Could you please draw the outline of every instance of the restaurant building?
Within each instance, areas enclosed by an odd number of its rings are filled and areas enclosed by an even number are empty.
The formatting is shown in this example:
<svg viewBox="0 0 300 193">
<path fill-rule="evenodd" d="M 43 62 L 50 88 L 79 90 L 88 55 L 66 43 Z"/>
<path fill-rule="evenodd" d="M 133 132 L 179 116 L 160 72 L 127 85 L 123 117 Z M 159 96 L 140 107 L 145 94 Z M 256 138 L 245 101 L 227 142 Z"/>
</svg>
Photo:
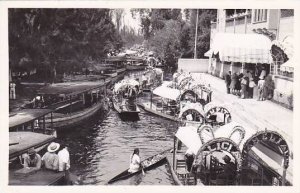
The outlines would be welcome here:
<svg viewBox="0 0 300 193">
<path fill-rule="evenodd" d="M 216 76 L 223 78 L 228 71 L 239 73 L 243 73 L 249 71 L 258 76 L 262 69 L 264 68 L 268 74 L 272 75 L 275 85 L 274 95 L 273 99 L 292 108 L 293 88 L 293 73 L 294 69 L 293 48 L 294 16 L 294 9 L 240 9 L 236 10 L 228 9 L 219 9 L 217 12 L 217 19 L 211 22 L 210 50 L 205 54 L 209 59 L 208 72 Z"/>
</svg>

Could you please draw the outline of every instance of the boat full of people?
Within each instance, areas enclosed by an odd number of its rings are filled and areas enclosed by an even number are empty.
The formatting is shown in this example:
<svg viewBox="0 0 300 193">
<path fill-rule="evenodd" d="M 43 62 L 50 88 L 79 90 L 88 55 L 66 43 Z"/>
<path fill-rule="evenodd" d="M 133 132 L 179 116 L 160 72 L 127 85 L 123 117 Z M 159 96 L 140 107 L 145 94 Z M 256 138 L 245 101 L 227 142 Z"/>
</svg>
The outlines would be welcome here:
<svg viewBox="0 0 300 193">
<path fill-rule="evenodd" d="M 133 79 L 126 79 L 119 82 L 114 86 L 113 93 L 112 101 L 114 108 L 119 114 L 121 119 L 139 119 L 139 115 L 140 111 L 139 107 L 137 105 L 137 98 L 140 92 L 140 86 L 139 82 Z"/>
<path fill-rule="evenodd" d="M 55 143 L 56 137 L 56 131 L 52 128 L 53 124 L 46 124 L 46 116 L 50 115 L 52 118 L 53 109 L 26 109 L 15 113 L 11 113 L 9 119 L 9 185 L 62 185 L 71 184 L 70 180 L 75 179 L 73 174 L 69 174 L 68 168 L 60 167 L 63 163 L 60 159 L 59 155 L 55 154 L 55 150 L 59 153 L 59 144 Z M 51 159 L 46 158 L 46 153 L 43 157 L 41 156 L 45 151 L 52 152 L 56 161 L 57 162 L 52 162 L 52 153 L 51 155 Z M 54 169 L 50 167 L 54 163 L 56 165 Z"/>
</svg>

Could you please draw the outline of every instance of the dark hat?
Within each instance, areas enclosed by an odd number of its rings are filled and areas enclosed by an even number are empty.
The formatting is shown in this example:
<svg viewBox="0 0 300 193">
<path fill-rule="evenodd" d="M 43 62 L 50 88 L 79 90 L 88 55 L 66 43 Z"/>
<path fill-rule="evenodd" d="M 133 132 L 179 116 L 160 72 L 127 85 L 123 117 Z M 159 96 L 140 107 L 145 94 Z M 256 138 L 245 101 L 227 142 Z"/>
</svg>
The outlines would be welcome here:
<svg viewBox="0 0 300 193">
<path fill-rule="evenodd" d="M 229 163 L 231 160 L 231 158 L 227 155 L 226 154 L 223 158 L 223 159 L 225 163 Z"/>
<path fill-rule="evenodd" d="M 36 153 L 36 150 L 34 148 L 30 148 L 28 151 L 28 155 L 32 155 Z"/>
</svg>

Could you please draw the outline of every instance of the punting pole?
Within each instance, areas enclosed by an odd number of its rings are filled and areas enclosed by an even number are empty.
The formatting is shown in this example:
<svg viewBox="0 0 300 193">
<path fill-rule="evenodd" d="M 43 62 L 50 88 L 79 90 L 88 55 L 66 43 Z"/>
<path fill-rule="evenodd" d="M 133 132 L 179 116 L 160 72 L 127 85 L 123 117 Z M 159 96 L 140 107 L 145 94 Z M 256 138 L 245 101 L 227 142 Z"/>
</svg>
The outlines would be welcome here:
<svg viewBox="0 0 300 193">
<path fill-rule="evenodd" d="M 51 129 L 53 129 L 53 112 L 51 112 Z"/>
<path fill-rule="evenodd" d="M 152 100 L 153 96 L 152 89 L 150 89 L 151 94 L 150 99 L 150 109 L 152 109 Z"/>
<path fill-rule="evenodd" d="M 46 129 L 45 120 L 45 116 L 43 116 L 43 125 L 44 133 L 46 133 Z"/>
<path fill-rule="evenodd" d="M 175 159 L 176 145 L 176 138 L 174 135 L 174 140 L 173 153 L 173 170 L 175 170 Z"/>
</svg>

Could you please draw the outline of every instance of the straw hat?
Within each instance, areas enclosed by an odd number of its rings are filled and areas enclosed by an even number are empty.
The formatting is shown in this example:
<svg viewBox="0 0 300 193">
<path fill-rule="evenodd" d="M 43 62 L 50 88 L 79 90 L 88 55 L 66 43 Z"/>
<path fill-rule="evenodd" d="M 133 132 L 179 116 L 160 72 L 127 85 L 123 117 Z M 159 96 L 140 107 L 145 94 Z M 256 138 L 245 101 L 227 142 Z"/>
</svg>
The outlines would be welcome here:
<svg viewBox="0 0 300 193">
<path fill-rule="evenodd" d="M 48 152 L 53 152 L 57 151 L 60 147 L 60 144 L 53 142 L 48 146 L 48 149 L 47 147 Z"/>
</svg>

